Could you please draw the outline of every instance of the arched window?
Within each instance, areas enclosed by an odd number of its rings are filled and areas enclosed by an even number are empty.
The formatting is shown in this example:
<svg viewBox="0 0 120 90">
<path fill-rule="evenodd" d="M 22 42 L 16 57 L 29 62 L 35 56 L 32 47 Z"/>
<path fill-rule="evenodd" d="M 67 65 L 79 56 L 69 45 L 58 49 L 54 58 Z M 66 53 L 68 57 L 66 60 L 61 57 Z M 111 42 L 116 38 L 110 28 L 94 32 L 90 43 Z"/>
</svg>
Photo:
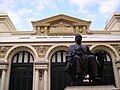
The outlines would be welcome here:
<svg viewBox="0 0 120 90">
<path fill-rule="evenodd" d="M 33 63 L 33 56 L 29 53 L 25 51 L 23 51 L 18 53 L 13 57 L 12 62 L 13 64 L 20 63 L 18 64 L 25 63 Z"/>
<path fill-rule="evenodd" d="M 20 51 L 22 52 L 19 52 L 15 55 L 14 56 L 12 60 L 11 67 L 10 82 L 9 86 L 9 90 L 32 90 L 33 73 L 33 63 L 34 59 L 32 55 L 33 54 L 28 53 L 30 52 L 24 51 Z"/>
</svg>

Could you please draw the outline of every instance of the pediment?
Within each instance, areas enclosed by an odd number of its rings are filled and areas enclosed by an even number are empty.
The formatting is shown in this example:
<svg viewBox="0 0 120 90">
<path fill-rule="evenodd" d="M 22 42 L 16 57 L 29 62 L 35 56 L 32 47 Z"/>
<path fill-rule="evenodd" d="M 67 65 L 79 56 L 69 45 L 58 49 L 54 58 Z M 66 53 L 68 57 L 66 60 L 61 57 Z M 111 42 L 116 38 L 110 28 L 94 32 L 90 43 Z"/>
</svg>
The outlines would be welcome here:
<svg viewBox="0 0 120 90">
<path fill-rule="evenodd" d="M 50 25 L 50 24 L 59 20 L 62 20 L 67 21 L 73 24 L 74 25 L 87 25 L 85 26 L 89 27 L 91 23 L 91 21 L 87 21 L 80 19 L 69 16 L 63 14 L 59 14 L 61 15 L 58 15 L 44 19 L 36 21 L 32 21 L 33 28 L 34 27 L 40 26 L 44 25 L 42 26 L 46 25 Z"/>
<path fill-rule="evenodd" d="M 91 23 L 91 21 L 87 21 L 80 19 L 65 15 L 61 14 L 56 16 L 51 17 L 41 20 L 32 22 L 32 24 L 37 33 L 37 35 L 46 35 L 50 36 L 59 35 L 74 35 L 76 33 L 82 33 L 84 31 L 85 34 L 87 29 L 88 30 Z"/>
</svg>

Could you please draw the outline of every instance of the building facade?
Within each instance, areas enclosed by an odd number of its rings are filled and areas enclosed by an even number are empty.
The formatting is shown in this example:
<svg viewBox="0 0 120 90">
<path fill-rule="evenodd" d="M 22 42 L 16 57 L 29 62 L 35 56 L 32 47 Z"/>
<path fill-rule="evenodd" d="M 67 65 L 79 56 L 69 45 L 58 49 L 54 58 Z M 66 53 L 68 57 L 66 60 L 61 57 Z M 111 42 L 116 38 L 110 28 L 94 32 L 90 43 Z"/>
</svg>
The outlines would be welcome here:
<svg viewBox="0 0 120 90">
<path fill-rule="evenodd" d="M 65 64 L 65 57 L 67 49 L 70 45 L 75 43 L 74 40 L 74 35 L 78 33 L 82 35 L 83 39 L 82 43 L 89 46 L 92 52 L 93 51 L 100 49 L 104 50 L 106 54 L 106 58 L 105 62 L 110 62 L 108 67 L 106 63 L 105 70 L 104 81 L 106 81 L 105 83 L 101 83 L 101 84 L 106 85 L 112 85 L 115 87 L 120 89 L 120 13 L 118 12 L 119 13 L 114 13 L 104 29 L 100 31 L 98 30 L 89 30 L 89 27 L 91 23 L 91 21 L 87 21 L 73 17 L 61 14 L 59 15 L 54 16 L 41 20 L 32 22 L 34 29 L 33 31 L 17 31 L 15 27 L 7 14 L 0 13 L 0 18 L 0 90 L 63 90 L 61 89 L 56 89 L 59 87 L 63 88 L 68 78 L 64 71 Z"/>
</svg>

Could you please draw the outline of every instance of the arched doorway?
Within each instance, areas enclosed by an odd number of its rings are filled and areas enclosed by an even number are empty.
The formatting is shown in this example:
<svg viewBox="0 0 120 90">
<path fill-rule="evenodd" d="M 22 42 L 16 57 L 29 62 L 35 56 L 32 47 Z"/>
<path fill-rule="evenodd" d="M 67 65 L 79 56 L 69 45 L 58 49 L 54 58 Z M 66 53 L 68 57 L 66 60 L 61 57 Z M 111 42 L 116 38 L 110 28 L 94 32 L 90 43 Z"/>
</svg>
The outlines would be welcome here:
<svg viewBox="0 0 120 90">
<path fill-rule="evenodd" d="M 68 74 L 64 71 L 65 67 L 65 57 L 67 53 L 66 51 L 62 50 L 60 51 L 58 51 L 53 54 L 51 58 L 51 90 L 64 90 L 65 85 L 69 82 L 70 78 Z"/>
<path fill-rule="evenodd" d="M 16 53 L 12 59 L 11 67 L 10 80 L 9 86 L 9 90 L 32 90 L 33 73 L 33 63 L 34 59 L 32 55 L 33 54 L 28 53 L 30 52 L 24 51 L 20 51 L 22 52 L 18 52 L 17 55 Z"/>
<path fill-rule="evenodd" d="M 102 83 L 106 85 L 115 85 L 115 82 L 113 70 L 112 58 L 111 57 L 107 52 L 103 50 L 104 52 L 105 57 L 104 62 L 103 75 L 103 82 Z"/>
</svg>

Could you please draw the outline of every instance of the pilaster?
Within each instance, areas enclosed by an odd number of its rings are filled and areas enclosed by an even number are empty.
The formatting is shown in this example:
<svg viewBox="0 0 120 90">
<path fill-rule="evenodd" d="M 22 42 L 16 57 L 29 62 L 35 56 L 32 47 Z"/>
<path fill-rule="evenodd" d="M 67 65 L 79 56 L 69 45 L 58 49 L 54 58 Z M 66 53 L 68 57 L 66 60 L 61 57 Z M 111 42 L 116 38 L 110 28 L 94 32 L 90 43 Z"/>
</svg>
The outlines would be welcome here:
<svg viewBox="0 0 120 90">
<path fill-rule="evenodd" d="M 0 90 L 4 90 L 5 86 L 5 84 L 6 72 L 8 63 L 6 62 L 0 62 L 0 76 L 1 74 L 0 78 L 1 76 L 1 81 Z"/>
<path fill-rule="evenodd" d="M 43 90 L 47 90 L 48 86 L 48 80 L 47 82 L 48 78 L 47 80 L 48 74 L 47 76 L 48 72 L 47 74 L 48 64 L 48 62 L 46 62 L 36 61 L 35 64 L 35 90 L 39 90 L 39 86 L 38 83 L 40 79 L 40 81 L 43 80 L 44 86 L 43 85 Z"/>
<path fill-rule="evenodd" d="M 116 60 L 115 62 L 117 69 L 119 75 L 118 79 L 120 84 L 120 60 L 120 59 Z M 120 89 L 120 85 L 118 86 Z"/>
</svg>

